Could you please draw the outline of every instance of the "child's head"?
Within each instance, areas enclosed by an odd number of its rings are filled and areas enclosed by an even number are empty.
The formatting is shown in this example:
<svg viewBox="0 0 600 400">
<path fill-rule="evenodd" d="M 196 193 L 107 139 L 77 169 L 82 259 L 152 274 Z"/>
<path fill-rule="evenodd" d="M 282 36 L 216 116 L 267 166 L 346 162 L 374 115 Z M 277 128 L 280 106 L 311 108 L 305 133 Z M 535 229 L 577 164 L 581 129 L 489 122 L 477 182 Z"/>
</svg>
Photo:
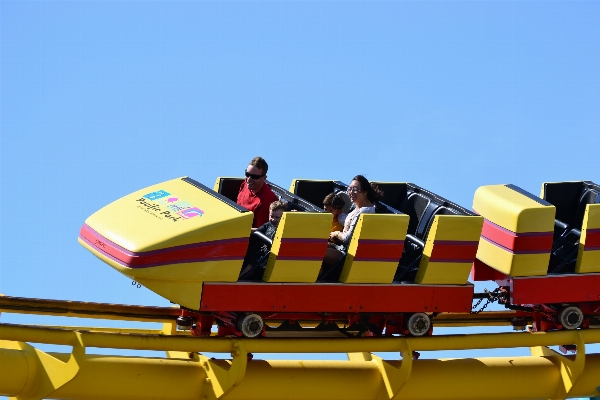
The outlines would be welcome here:
<svg viewBox="0 0 600 400">
<path fill-rule="evenodd" d="M 269 207 L 269 222 L 271 222 L 274 226 L 278 226 L 278 225 L 287 206 L 287 203 L 286 203 L 282 201 L 276 201 L 272 203 L 271 203 Z"/>
<path fill-rule="evenodd" d="M 329 193 L 331 194 L 327 195 L 323 201 L 325 211 L 330 212 L 336 216 L 343 212 L 342 211 L 345 205 L 344 199 L 340 196 L 334 193 Z"/>
</svg>

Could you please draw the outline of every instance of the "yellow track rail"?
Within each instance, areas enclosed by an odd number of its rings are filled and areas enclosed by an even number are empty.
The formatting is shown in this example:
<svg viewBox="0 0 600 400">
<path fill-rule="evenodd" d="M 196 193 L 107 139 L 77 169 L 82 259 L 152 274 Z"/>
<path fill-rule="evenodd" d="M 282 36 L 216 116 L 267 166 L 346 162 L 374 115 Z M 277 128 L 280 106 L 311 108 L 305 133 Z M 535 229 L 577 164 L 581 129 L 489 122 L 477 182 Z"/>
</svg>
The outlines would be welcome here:
<svg viewBox="0 0 600 400">
<path fill-rule="evenodd" d="M 180 309 L 169 307 L 155 307 L 100 303 L 27 298 L 4 296 L 0 296 L 0 312 L 27 314 L 42 314 L 46 315 L 119 320 L 127 320 L 161 322 L 172 322 L 181 314 Z M 434 326 L 441 327 L 486 326 L 511 326 L 511 321 L 517 314 L 513 311 L 489 311 L 476 314 L 454 313 L 441 313 L 433 319 Z"/>
</svg>

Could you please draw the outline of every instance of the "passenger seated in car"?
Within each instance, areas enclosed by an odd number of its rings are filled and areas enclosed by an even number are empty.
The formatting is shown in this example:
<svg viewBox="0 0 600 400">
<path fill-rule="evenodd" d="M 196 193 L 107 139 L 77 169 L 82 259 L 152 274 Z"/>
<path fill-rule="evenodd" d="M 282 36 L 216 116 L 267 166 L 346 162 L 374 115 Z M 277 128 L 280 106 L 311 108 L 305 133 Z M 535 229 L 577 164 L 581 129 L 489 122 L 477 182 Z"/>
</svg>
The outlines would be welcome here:
<svg viewBox="0 0 600 400">
<path fill-rule="evenodd" d="M 266 183 L 268 167 L 267 162 L 261 157 L 255 157 L 250 162 L 245 171 L 245 179 L 240 188 L 237 198 L 237 203 L 254 213 L 254 217 L 252 227 L 253 231 L 264 224 L 268 221 L 269 205 L 273 202 L 278 200 L 277 196 Z"/>
<path fill-rule="evenodd" d="M 282 201 L 275 201 L 269 205 L 269 221 L 260 226 L 256 231 L 261 233 L 271 240 L 273 240 L 279 223 L 283 214 L 287 207 L 287 203 Z M 254 268 L 254 264 L 260 259 L 262 254 L 266 253 L 271 247 L 264 243 L 252 239 L 252 235 L 250 242 L 244 261 L 242 271 L 240 274 L 240 279 L 246 279 L 250 278 L 250 274 Z"/>
<path fill-rule="evenodd" d="M 331 232 L 342 231 L 343 229 L 347 214 L 343 213 L 343 209 L 346 204 L 342 196 L 338 195 L 334 193 L 330 193 L 330 194 L 326 196 L 324 200 L 323 199 L 324 210 L 333 214 Z"/>
<path fill-rule="evenodd" d="M 374 203 L 384 194 L 376 185 L 371 185 L 367 179 L 363 175 L 358 175 L 354 177 L 347 190 L 348 195 L 355 207 L 347 216 L 345 221 L 343 230 L 330 232 L 330 240 L 340 244 L 328 247 L 324 259 L 325 266 L 332 266 L 342 257 L 347 250 L 360 214 L 365 213 L 374 213 L 376 212 Z"/>
</svg>

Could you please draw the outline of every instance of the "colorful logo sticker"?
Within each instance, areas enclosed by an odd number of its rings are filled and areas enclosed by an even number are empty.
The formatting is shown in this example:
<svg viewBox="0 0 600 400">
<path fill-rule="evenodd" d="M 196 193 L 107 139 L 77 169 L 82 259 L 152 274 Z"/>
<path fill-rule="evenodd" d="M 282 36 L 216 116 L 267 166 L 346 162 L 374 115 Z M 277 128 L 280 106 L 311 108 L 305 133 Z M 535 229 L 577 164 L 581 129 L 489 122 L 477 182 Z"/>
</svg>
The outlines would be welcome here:
<svg viewBox="0 0 600 400">
<path fill-rule="evenodd" d="M 193 205 L 188 202 L 184 201 L 180 201 L 176 202 L 166 206 L 166 208 L 174 212 L 178 212 L 183 210 L 188 209 L 193 207 Z"/>
<path fill-rule="evenodd" d="M 143 196 L 143 197 L 148 199 L 152 201 L 153 201 L 167 196 L 171 194 L 163 190 L 159 190 L 159 191 L 149 193 Z"/>
<path fill-rule="evenodd" d="M 164 218 L 173 220 L 175 222 L 181 219 L 188 219 L 199 216 L 203 216 L 204 212 L 187 201 L 184 201 L 168 192 L 163 190 L 158 190 L 144 195 L 143 198 L 138 200 L 142 206 L 146 207 L 146 211 L 159 212 L 160 219 Z M 163 206 L 167 211 L 163 211 L 159 205 Z M 150 203 L 145 203 L 144 199 L 150 200 Z"/>
<path fill-rule="evenodd" d="M 191 208 L 189 208 L 181 211 L 177 213 L 177 214 L 186 219 L 188 219 L 197 216 L 201 216 L 205 213 L 203 211 L 195 207 Z"/>
</svg>

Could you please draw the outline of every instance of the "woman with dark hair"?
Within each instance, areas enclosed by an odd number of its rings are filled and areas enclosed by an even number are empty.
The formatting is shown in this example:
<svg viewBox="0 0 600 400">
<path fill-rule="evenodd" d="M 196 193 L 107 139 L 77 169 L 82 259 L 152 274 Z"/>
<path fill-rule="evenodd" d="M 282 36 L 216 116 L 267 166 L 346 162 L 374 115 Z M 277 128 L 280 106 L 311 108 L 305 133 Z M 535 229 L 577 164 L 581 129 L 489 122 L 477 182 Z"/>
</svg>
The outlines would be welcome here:
<svg viewBox="0 0 600 400">
<path fill-rule="evenodd" d="M 367 179 L 363 175 L 358 175 L 354 177 L 347 190 L 347 194 L 354 205 L 354 209 L 347 215 L 342 231 L 335 231 L 330 233 L 330 240 L 340 244 L 337 246 L 328 248 L 325 255 L 324 262 L 327 265 L 332 265 L 341 258 L 347 249 L 360 214 L 365 213 L 375 213 L 375 207 L 374 203 L 383 195 L 382 191 L 375 185 L 371 185 Z"/>
</svg>

